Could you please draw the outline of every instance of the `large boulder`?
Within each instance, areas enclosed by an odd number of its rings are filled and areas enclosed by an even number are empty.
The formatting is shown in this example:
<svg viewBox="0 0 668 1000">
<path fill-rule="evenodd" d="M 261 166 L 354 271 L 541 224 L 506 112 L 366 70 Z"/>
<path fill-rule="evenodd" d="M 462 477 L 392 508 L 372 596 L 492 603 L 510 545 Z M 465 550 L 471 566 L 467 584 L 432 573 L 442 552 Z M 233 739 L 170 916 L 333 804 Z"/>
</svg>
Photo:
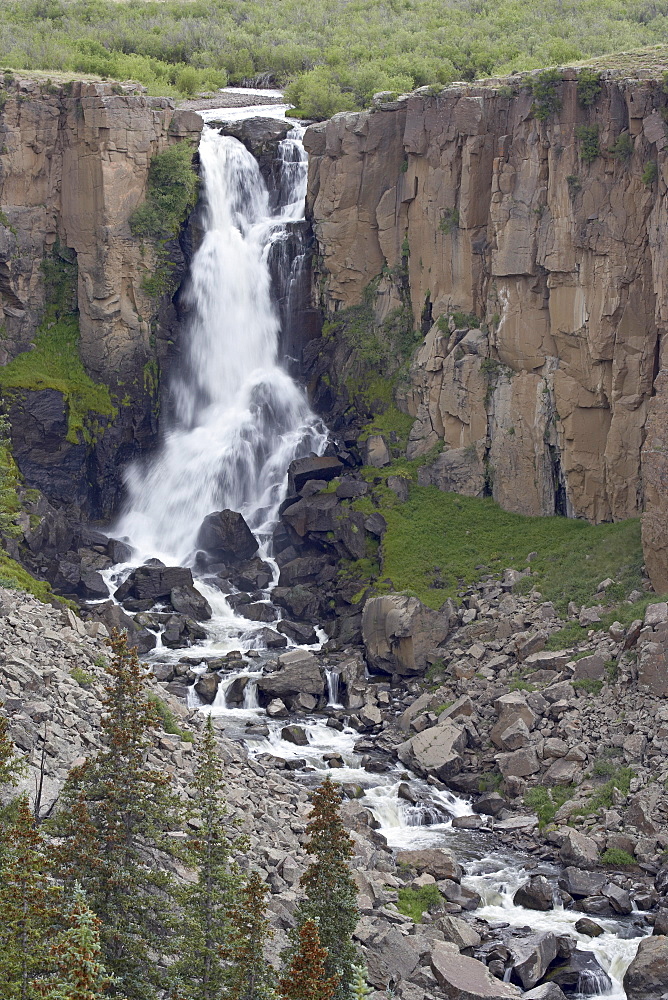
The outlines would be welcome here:
<svg viewBox="0 0 668 1000">
<path fill-rule="evenodd" d="M 342 462 L 333 457 L 325 456 L 321 457 L 311 456 L 293 461 L 290 465 L 288 471 L 288 494 L 297 494 L 309 480 L 319 480 L 330 481 L 339 476 L 343 469 Z"/>
<path fill-rule="evenodd" d="M 301 693 L 310 694 L 318 697 L 324 693 L 325 683 L 323 676 L 316 659 L 312 653 L 299 649 L 295 649 L 281 655 L 278 659 L 279 669 L 274 672 L 266 674 L 258 680 L 258 690 L 270 700 L 297 695 Z"/>
<path fill-rule="evenodd" d="M 198 548 L 202 549 L 215 558 L 225 562 L 236 562 L 248 560 L 254 555 L 258 548 L 258 543 L 240 512 L 225 510 L 211 513 L 205 517 L 199 530 L 196 543 Z"/>
<path fill-rule="evenodd" d="M 410 676 L 424 673 L 429 665 L 428 655 L 433 657 L 435 651 L 445 640 L 449 632 L 450 612 L 448 608 L 436 611 L 429 608 L 416 598 L 400 594 L 392 594 L 369 599 L 363 608 L 362 631 L 369 667 L 372 672 Z"/>
<path fill-rule="evenodd" d="M 446 879 L 459 883 L 462 876 L 462 869 L 450 851 L 440 848 L 427 848 L 419 850 L 398 851 L 396 858 L 397 864 L 402 864 L 414 869 L 420 874 L 425 873 L 432 876 L 437 880 Z"/>
<path fill-rule="evenodd" d="M 208 602 L 200 592 L 193 586 L 182 585 L 171 589 L 170 596 L 170 602 L 175 611 L 197 621 L 209 620 L 212 616 L 212 611 Z"/>
<path fill-rule="evenodd" d="M 545 977 L 547 981 L 559 986 L 566 994 L 581 993 L 597 995 L 604 994 L 611 988 L 612 984 L 608 975 L 591 952 L 578 950 L 574 950 L 567 960 L 552 965 Z M 661 1000 L 659 996 L 652 994 L 651 1000 Z M 632 999 L 629 994 L 629 1000 L 641 1000 L 640 996 Z M 642 997 L 642 1000 L 650 1000 L 649 995 Z"/>
<path fill-rule="evenodd" d="M 523 995 L 516 986 L 500 981 L 493 976 L 484 964 L 472 958 L 462 955 L 454 944 L 447 942 L 436 942 L 433 947 L 430 957 L 431 968 L 443 994 L 449 1000 L 515 1000 Z"/>
<path fill-rule="evenodd" d="M 193 579 L 191 570 L 183 567 L 168 567 L 160 565 L 158 566 L 142 566 L 132 571 L 125 581 L 117 590 L 115 596 L 118 601 L 123 601 L 128 598 L 139 600 L 150 600 L 154 602 L 169 599 L 174 588 L 193 588 Z"/>
<path fill-rule="evenodd" d="M 575 898 L 585 898 L 599 893 L 606 881 L 605 875 L 600 873 L 585 871 L 573 866 L 569 866 L 563 869 L 558 881 L 559 887 Z"/>
<path fill-rule="evenodd" d="M 566 1000 L 566 996 L 559 986 L 553 983 L 545 983 L 523 994 L 523 1000 Z"/>
<path fill-rule="evenodd" d="M 556 957 L 558 952 L 558 943 L 557 938 L 552 932 L 541 932 L 512 943 L 511 949 L 513 956 L 512 980 L 525 989 L 529 989 L 536 985 L 541 980 Z"/>
<path fill-rule="evenodd" d="M 547 911 L 552 909 L 554 905 L 553 900 L 553 892 L 552 887 L 546 878 L 541 875 L 536 875 L 518 889 L 513 899 L 514 905 L 540 911 Z"/>
<path fill-rule="evenodd" d="M 595 841 L 579 831 L 572 829 L 568 829 L 560 850 L 561 860 L 567 865 L 571 865 L 581 868 L 592 868 L 599 862 L 599 850 Z"/>
<path fill-rule="evenodd" d="M 461 770 L 463 763 L 462 753 L 467 743 L 467 731 L 447 719 L 444 723 L 428 728 L 397 747 L 397 755 L 402 762 L 422 775 L 433 774 L 441 780 L 446 781 Z"/>
<path fill-rule="evenodd" d="M 640 943 L 637 954 L 629 966 L 624 976 L 623 984 L 628 1000 L 666 1000 L 668 996 L 668 937 L 662 935 L 643 938 Z"/>
</svg>

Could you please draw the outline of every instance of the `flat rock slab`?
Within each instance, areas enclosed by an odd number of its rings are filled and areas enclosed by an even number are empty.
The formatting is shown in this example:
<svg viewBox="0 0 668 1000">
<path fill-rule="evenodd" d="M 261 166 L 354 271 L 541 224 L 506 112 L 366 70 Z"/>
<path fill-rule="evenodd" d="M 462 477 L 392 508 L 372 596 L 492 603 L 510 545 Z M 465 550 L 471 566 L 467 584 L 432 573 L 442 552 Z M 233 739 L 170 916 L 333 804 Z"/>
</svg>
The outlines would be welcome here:
<svg viewBox="0 0 668 1000">
<path fill-rule="evenodd" d="M 474 959 L 461 955 L 455 945 L 438 941 L 431 952 L 430 961 L 432 970 L 445 996 L 450 1000 L 515 1000 L 522 997 L 522 992 L 516 987 L 510 984 L 504 983 L 493 977 L 484 964 Z"/>
</svg>

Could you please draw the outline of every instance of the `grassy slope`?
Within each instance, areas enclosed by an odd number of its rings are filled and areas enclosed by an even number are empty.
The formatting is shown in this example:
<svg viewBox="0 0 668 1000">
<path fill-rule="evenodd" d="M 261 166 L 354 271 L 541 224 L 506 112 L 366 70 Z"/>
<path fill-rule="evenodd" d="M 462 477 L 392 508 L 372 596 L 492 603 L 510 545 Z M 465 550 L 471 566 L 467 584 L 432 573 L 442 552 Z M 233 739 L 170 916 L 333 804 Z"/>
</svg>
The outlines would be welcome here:
<svg viewBox="0 0 668 1000">
<path fill-rule="evenodd" d="M 378 591 L 393 589 L 412 592 L 428 605 L 437 608 L 448 598 L 487 574 L 500 574 L 506 567 L 524 571 L 530 564 L 532 575 L 526 581 L 526 588 L 535 587 L 563 613 L 570 601 L 589 606 L 601 602 L 615 608 L 609 617 L 631 621 L 654 596 L 649 595 L 635 606 L 623 604 L 631 591 L 642 588 L 642 553 L 639 521 L 634 519 L 614 524 L 589 525 L 586 521 L 553 517 L 527 517 L 502 510 L 493 500 L 466 497 L 411 483 L 408 501 L 402 504 L 385 484 L 388 471 L 366 469 L 366 478 L 373 484 L 371 496 L 355 502 L 354 507 L 367 513 L 380 509 L 388 524 L 381 548 L 382 565 L 373 575 L 379 575 Z M 596 593 L 598 583 L 609 577 L 616 581 L 605 596 Z M 575 642 L 587 633 L 576 625 L 569 629 L 568 640 Z M 374 563 L 368 559 L 359 564 L 360 575 L 368 574 Z M 391 472 L 415 473 L 404 464 L 396 463 Z M 355 576 L 356 564 L 347 567 L 348 575 Z M 537 554 L 528 562 L 530 553 Z"/>
</svg>

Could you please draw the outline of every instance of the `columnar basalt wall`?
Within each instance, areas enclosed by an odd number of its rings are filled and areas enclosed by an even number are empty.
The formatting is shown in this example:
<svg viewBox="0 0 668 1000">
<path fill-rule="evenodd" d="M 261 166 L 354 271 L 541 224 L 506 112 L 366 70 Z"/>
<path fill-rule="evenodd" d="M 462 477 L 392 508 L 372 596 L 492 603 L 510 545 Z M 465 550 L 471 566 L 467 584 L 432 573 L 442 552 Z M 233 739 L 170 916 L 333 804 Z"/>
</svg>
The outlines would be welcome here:
<svg viewBox="0 0 668 1000">
<path fill-rule="evenodd" d="M 309 211 L 313 220 L 321 269 L 318 288 L 323 308 L 330 313 L 359 303 L 367 286 L 381 274 L 376 307 L 382 312 L 392 307 L 391 273 L 408 257 L 408 277 L 415 324 L 428 331 L 414 358 L 403 405 L 415 419 L 408 447 L 409 458 L 424 455 L 439 441 L 445 450 L 422 474 L 423 480 L 471 494 L 490 492 L 506 508 L 526 514 L 564 513 L 597 522 L 638 516 L 643 510 L 647 564 L 657 590 L 668 590 L 668 495 L 665 489 L 666 387 L 661 346 L 668 319 L 667 221 L 666 98 L 660 81 L 604 79 L 594 106 L 582 107 L 578 101 L 576 71 L 565 71 L 557 90 L 561 109 L 542 122 L 534 117 L 530 89 L 510 80 L 477 86 L 454 86 L 436 95 L 418 93 L 359 114 L 342 114 L 308 129 L 305 142 L 310 153 Z M 589 159 L 581 125 L 598 141 L 599 154 Z"/>
<path fill-rule="evenodd" d="M 20 79 L 6 82 L 0 120 L 0 300 L 3 326 L 0 361 L 3 365 L 30 346 L 46 306 L 43 264 L 57 244 L 75 253 L 78 267 L 79 354 L 92 379 L 107 384 L 118 403 L 118 416 L 93 445 L 66 441 L 67 422 L 59 392 L 27 392 L 20 405 L 12 407 L 13 436 L 19 464 L 30 470 L 26 478 L 49 494 L 50 463 L 67 467 L 71 490 L 56 489 L 51 498 L 58 503 L 73 503 L 94 516 L 108 515 L 118 499 L 120 480 L 118 465 L 149 444 L 155 433 L 156 394 L 155 374 L 168 352 L 168 342 L 173 335 L 173 308 L 169 295 L 161 303 L 148 293 L 145 281 L 156 265 L 153 249 L 132 238 L 128 218 L 145 197 L 150 157 L 186 137 L 196 147 L 203 120 L 193 112 L 176 110 L 170 99 L 147 97 L 110 84 L 80 83 L 58 86 Z M 186 266 L 177 240 L 168 249 L 177 279 Z M 37 440 L 47 429 L 53 432 L 48 450 Z"/>
</svg>

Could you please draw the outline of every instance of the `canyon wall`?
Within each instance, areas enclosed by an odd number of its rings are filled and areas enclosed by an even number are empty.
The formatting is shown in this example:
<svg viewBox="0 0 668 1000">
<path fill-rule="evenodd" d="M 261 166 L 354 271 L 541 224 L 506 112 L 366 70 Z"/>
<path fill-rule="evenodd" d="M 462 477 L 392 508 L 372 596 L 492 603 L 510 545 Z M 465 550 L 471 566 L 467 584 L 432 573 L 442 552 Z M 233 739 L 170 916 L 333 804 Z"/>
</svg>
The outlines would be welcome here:
<svg viewBox="0 0 668 1000">
<path fill-rule="evenodd" d="M 645 558 L 656 590 L 668 591 L 668 430 L 668 385 L 661 348 L 668 318 L 668 242 L 662 237 L 667 225 L 666 95 L 660 81 L 602 78 L 600 91 L 591 107 L 579 103 L 576 70 L 569 70 L 554 88 L 560 107 L 545 120 L 537 120 L 529 86 L 512 80 L 453 86 L 436 95 L 424 90 L 397 100 L 378 98 L 371 112 L 341 114 L 306 131 L 310 162 L 308 205 L 316 236 L 319 269 L 317 288 L 321 304 L 330 315 L 360 304 L 371 287 L 378 321 L 400 305 L 395 275 L 405 270 L 415 327 L 424 333 L 397 401 L 414 418 L 407 449 L 409 459 L 441 452 L 420 471 L 422 482 L 473 495 L 491 494 L 507 509 L 531 515 L 567 514 L 597 522 L 643 516 Z"/>
<path fill-rule="evenodd" d="M 27 485 L 41 489 L 52 502 L 81 509 L 89 517 L 109 516 L 119 498 L 121 465 L 152 444 L 156 430 L 159 369 L 168 360 L 177 324 L 170 295 L 156 295 L 146 283 L 158 265 L 154 247 L 132 237 L 128 219 L 145 197 L 150 158 L 173 143 L 190 138 L 195 153 L 203 120 L 192 112 L 175 110 L 171 99 L 142 96 L 131 87 L 97 83 L 54 84 L 5 76 L 0 117 L 0 307 L 3 317 L 0 363 L 5 365 L 32 345 L 46 307 L 45 264 L 77 264 L 78 287 L 72 309 L 78 308 L 78 355 L 92 381 L 107 386 L 115 413 L 96 417 L 92 434 L 72 434 L 67 391 L 39 383 L 9 393 L 13 450 Z M 177 239 L 166 245 L 177 285 L 187 266 Z"/>
</svg>

